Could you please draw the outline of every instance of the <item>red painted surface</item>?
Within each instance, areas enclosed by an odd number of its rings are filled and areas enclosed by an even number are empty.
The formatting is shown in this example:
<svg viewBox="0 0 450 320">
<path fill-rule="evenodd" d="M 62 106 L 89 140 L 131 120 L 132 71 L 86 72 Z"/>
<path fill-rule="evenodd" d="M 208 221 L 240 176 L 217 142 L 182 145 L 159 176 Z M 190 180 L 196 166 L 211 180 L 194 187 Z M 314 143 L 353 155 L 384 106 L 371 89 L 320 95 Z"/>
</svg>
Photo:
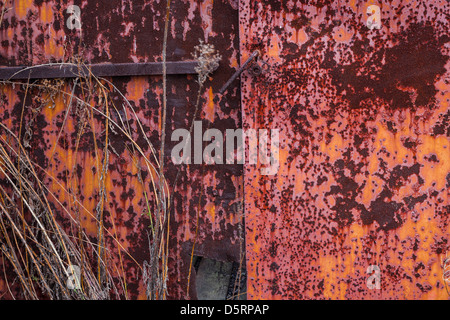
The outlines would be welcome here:
<svg viewBox="0 0 450 320">
<path fill-rule="evenodd" d="M 240 27 L 242 62 L 257 48 L 271 68 L 257 78 L 245 73 L 242 86 L 243 128 L 280 130 L 279 170 L 274 176 L 261 175 L 261 165 L 245 164 L 244 179 L 248 297 L 252 299 L 448 299 L 442 264 L 449 245 L 450 130 L 449 123 L 449 1 L 298 1 L 240 1 Z M 368 5 L 377 5 L 381 10 L 381 29 L 371 29 L 366 26 Z M 381 288 L 371 290 L 365 285 L 370 275 L 365 272 L 371 264 L 380 267 Z"/>
</svg>

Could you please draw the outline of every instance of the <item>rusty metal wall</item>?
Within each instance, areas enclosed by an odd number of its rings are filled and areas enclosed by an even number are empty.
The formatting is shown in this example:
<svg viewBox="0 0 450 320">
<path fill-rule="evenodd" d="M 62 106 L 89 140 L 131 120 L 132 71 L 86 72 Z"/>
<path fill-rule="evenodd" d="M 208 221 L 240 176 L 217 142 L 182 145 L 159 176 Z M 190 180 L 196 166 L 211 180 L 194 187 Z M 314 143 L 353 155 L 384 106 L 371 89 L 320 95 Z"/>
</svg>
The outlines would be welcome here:
<svg viewBox="0 0 450 320">
<path fill-rule="evenodd" d="M 0 66 L 27 66 L 50 62 L 65 62 L 78 55 L 87 63 L 153 62 L 162 60 L 163 35 L 166 1 L 103 1 L 13 0 L 3 2 L 10 10 L 6 12 L 0 30 Z M 195 298 L 195 275 L 191 277 L 190 294 L 186 293 L 191 254 L 194 243 L 194 254 L 218 260 L 239 262 L 242 257 L 243 236 L 240 230 L 243 190 L 242 164 L 217 166 L 197 165 L 182 166 L 177 186 L 172 188 L 178 166 L 171 163 L 170 152 L 175 143 L 170 140 L 172 131 L 179 128 L 189 128 L 194 112 L 198 86 L 195 75 L 175 75 L 168 77 L 168 99 L 166 145 L 166 177 L 174 196 L 174 209 L 171 213 L 168 298 Z M 201 93 L 201 111 L 199 116 L 204 128 L 213 127 L 222 130 L 241 127 L 240 104 L 238 82 L 225 98 L 214 103 L 214 94 L 231 75 L 238 63 L 239 55 L 238 1 L 220 1 L 206 0 L 202 1 L 171 1 L 167 54 L 167 61 L 191 60 L 194 47 L 202 40 L 214 45 L 222 57 L 220 65 Z M 123 264 L 129 298 L 145 298 L 145 289 L 142 279 L 142 263 L 150 258 L 148 241 L 149 219 L 141 213 L 146 209 L 143 188 L 151 188 L 140 183 L 137 171 L 121 137 L 111 133 L 111 148 L 106 185 L 107 200 L 104 224 L 123 246 L 121 257 L 114 241 L 106 242 L 118 266 Z M 68 189 L 71 182 L 63 177 L 77 163 L 77 194 L 81 195 L 81 203 L 89 212 L 94 212 L 98 201 L 98 185 L 100 170 L 96 170 L 92 135 L 83 136 L 75 154 L 78 118 L 71 114 L 66 121 L 62 137 L 53 152 L 67 106 L 60 100 L 56 100 L 54 108 L 43 108 L 31 127 L 32 133 L 31 143 L 33 157 Z M 149 138 L 158 151 L 160 146 L 161 122 L 162 76 L 109 78 L 133 105 Z M 2 85 L 1 121 L 17 134 L 24 96 L 23 87 Z M 69 16 L 66 10 L 71 3 L 79 6 L 81 13 L 81 30 L 69 29 L 66 22 Z M 93 242 L 96 241 L 96 222 L 88 217 L 82 222 Z M 135 123 L 130 123 L 138 143 L 146 144 Z M 48 187 L 63 198 L 59 185 L 48 180 Z M 0 278 L 0 292 L 5 293 L 7 289 L 4 281 Z M 100 137 L 104 129 L 100 124 L 96 129 Z M 33 113 L 29 110 L 25 112 L 26 119 L 30 119 Z M 33 98 L 28 97 L 25 105 L 32 104 Z M 123 253 L 128 250 L 132 258 Z"/>
<path fill-rule="evenodd" d="M 279 171 L 274 175 L 261 175 L 261 165 L 244 164 L 244 193 L 248 282 L 248 298 L 258 299 L 449 299 L 442 263 L 449 248 L 450 129 L 449 86 L 449 2 L 444 0 L 340 1 L 258 1 L 242 0 L 239 6 L 242 63 L 256 48 L 270 68 L 257 78 L 244 72 L 242 83 L 243 127 L 250 129 L 280 129 Z M 375 265 L 380 269 L 380 289 L 371 289 L 367 282 L 377 276 L 369 267 Z M 381 28 L 373 28 L 367 21 L 371 21 L 380 8 Z"/>
</svg>

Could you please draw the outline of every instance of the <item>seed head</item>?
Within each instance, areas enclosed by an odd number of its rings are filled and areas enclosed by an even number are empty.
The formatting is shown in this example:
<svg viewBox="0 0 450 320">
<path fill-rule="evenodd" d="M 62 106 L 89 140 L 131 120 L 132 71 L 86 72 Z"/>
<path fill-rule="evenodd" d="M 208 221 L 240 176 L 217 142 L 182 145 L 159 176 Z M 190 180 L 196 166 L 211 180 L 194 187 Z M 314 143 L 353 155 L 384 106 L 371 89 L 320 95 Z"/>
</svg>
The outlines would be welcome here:
<svg viewBox="0 0 450 320">
<path fill-rule="evenodd" d="M 219 62 L 222 58 L 220 54 L 215 51 L 214 45 L 204 43 L 201 39 L 199 45 L 195 46 L 192 55 L 194 59 L 198 60 L 198 65 L 195 69 L 198 75 L 198 83 L 202 86 L 207 79 L 219 66 Z"/>
</svg>

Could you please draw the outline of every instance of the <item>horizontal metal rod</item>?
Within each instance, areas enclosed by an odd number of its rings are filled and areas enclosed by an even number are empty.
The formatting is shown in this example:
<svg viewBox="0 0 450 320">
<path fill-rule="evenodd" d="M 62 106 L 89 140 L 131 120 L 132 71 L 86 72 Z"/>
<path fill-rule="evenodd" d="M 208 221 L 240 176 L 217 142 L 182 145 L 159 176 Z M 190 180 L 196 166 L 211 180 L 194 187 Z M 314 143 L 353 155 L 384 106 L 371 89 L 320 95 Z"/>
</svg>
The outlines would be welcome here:
<svg viewBox="0 0 450 320">
<path fill-rule="evenodd" d="M 31 66 L 7 67 L 0 67 L 0 80 L 15 79 L 40 79 L 63 78 L 71 78 L 88 75 L 90 69 L 93 75 L 103 77 L 137 76 L 156 75 L 162 75 L 163 62 L 151 62 L 147 63 L 127 63 L 95 64 L 80 66 L 72 64 L 54 64 Z M 175 62 L 166 62 L 167 75 L 197 74 L 195 70 L 199 62 L 195 61 L 177 61 Z"/>
</svg>

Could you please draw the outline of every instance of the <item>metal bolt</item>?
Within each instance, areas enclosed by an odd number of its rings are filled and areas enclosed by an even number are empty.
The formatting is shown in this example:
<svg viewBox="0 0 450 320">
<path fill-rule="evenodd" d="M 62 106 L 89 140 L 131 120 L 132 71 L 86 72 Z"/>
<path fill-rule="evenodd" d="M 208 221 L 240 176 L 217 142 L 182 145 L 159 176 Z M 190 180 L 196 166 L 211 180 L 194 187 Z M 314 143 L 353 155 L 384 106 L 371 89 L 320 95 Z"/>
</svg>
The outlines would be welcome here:
<svg viewBox="0 0 450 320">
<path fill-rule="evenodd" d="M 257 63 L 254 63 L 250 69 L 251 73 L 255 76 L 259 76 L 262 72 L 263 71 L 261 66 Z"/>
</svg>

